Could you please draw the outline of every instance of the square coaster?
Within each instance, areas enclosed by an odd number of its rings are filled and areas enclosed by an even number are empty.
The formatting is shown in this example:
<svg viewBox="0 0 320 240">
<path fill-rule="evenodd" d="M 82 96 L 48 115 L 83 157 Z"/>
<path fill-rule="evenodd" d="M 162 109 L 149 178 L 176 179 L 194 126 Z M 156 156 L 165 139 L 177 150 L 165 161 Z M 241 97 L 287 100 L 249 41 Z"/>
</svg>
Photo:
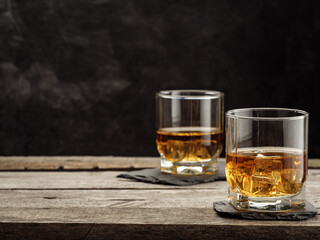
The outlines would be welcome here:
<svg viewBox="0 0 320 240">
<path fill-rule="evenodd" d="M 177 175 L 165 173 L 161 173 L 160 168 L 150 169 L 145 169 L 136 171 L 132 171 L 120 174 L 116 177 L 124 178 L 133 179 L 144 182 L 155 184 L 173 185 L 180 186 L 186 186 L 198 184 L 211 182 L 219 180 L 226 180 L 225 171 L 225 163 L 221 162 L 219 165 L 219 172 L 215 175 L 197 175 L 193 176 L 183 175 Z"/>
<path fill-rule="evenodd" d="M 234 218 L 240 218 L 254 220 L 276 220 L 295 221 L 306 220 L 316 216 L 317 210 L 311 203 L 307 202 L 305 207 L 301 209 L 284 212 L 279 212 L 275 213 L 271 212 L 259 212 L 241 211 L 237 210 L 227 201 L 213 202 L 213 208 L 219 215 L 223 217 Z"/>
</svg>

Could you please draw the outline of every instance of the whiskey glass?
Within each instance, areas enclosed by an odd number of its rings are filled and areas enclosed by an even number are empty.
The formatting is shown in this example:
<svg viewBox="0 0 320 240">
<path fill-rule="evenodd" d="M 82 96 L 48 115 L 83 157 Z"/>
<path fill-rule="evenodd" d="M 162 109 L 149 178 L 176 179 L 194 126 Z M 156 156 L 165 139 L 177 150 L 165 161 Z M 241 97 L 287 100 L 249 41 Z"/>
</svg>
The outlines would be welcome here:
<svg viewBox="0 0 320 240">
<path fill-rule="evenodd" d="M 228 200 L 236 209 L 241 210 L 275 212 L 279 212 L 302 208 L 305 204 L 305 182 L 307 177 L 308 155 L 308 113 L 303 110 L 275 108 L 248 108 L 231 110 L 226 113 L 226 174 L 228 185 Z"/>
<path fill-rule="evenodd" d="M 213 174 L 217 173 L 219 168 L 218 159 L 223 147 L 224 121 L 224 116 L 223 112 L 224 104 L 223 100 L 224 96 L 222 92 L 205 90 L 168 90 L 156 93 L 156 120 L 157 134 L 156 141 L 157 147 L 161 160 L 161 171 L 166 173 L 182 175 L 192 175 Z"/>
</svg>

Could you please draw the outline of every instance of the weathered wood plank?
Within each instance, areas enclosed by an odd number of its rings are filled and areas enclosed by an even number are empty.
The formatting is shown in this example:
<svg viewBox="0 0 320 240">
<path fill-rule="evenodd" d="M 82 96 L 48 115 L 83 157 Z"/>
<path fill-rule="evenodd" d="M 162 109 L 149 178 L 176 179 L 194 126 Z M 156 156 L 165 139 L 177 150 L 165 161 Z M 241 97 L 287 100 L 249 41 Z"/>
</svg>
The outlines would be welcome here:
<svg viewBox="0 0 320 240">
<path fill-rule="evenodd" d="M 0 222 L 5 223 L 83 223 L 110 224 L 156 224 L 197 225 L 237 225 L 241 226 L 249 224 L 259 226 L 279 226 L 288 225 L 288 222 L 282 221 L 255 221 L 225 218 L 221 218 L 213 211 L 212 206 L 213 201 L 221 200 L 226 198 L 226 189 L 201 189 L 197 190 L 193 189 L 171 190 L 166 190 L 62 190 L 58 191 L 52 190 L 27 190 L 29 191 L 17 190 L 12 191 L 4 190 L 0 191 Z M 304 221 L 290 222 L 290 225 L 297 226 L 318 226 L 320 229 L 320 215 L 315 216 L 317 217 Z"/>
<path fill-rule="evenodd" d="M 204 225 L 177 225 L 173 224 L 163 225 L 140 225 L 136 224 L 128 225 L 112 225 L 98 224 L 94 226 L 87 239 L 105 239 L 109 238 L 114 239 L 202 239 L 213 239 L 224 240 L 228 239 L 232 240 L 251 239 L 262 239 L 266 240 L 285 239 L 318 239 L 319 237 L 320 231 L 318 227 L 308 226 L 299 226 L 299 228 L 290 225 L 284 226 L 252 226 L 250 222 L 246 225 L 239 226 L 237 225 L 212 225 L 208 226 Z"/>
<path fill-rule="evenodd" d="M 14 156 L 10 157 L 0 157 L 0 170 L 93 170 L 108 170 L 112 169 L 115 170 L 128 169 L 151 168 L 155 168 L 160 166 L 160 162 L 158 157 L 125 157 L 103 156 L 99 157 L 87 156 L 75 156 L 67 157 L 69 156 L 53 157 L 44 156 L 38 157 L 29 157 Z M 320 159 L 309 159 L 309 168 L 320 168 Z M 225 161 L 224 158 L 220 158 L 219 161 Z"/>
<path fill-rule="evenodd" d="M 14 172 L 10 171 L 0 172 L 0 189 L 6 189 L 10 190 L 19 189 L 54 189 L 58 190 L 69 189 L 181 189 L 185 188 L 189 189 L 210 188 L 217 188 L 227 183 L 224 181 L 218 181 L 211 183 L 207 183 L 190 186 L 184 186 L 184 187 L 156 184 L 152 184 L 126 179 L 115 177 L 122 172 L 116 171 L 70 171 L 72 172 L 66 171 L 59 172 L 51 171 L 18 171 Z M 309 169 L 307 181 L 308 185 L 318 187 L 320 179 L 320 170 L 316 169 Z"/>
<path fill-rule="evenodd" d="M 53 239 L 89 239 L 87 240 L 96 239 L 160 239 L 216 239 L 220 240 L 233 239 L 239 240 L 258 239 L 270 240 L 281 239 L 318 239 L 320 232 L 318 226 L 299 226 L 299 228 L 290 225 L 284 226 L 253 226 L 250 224 L 241 226 L 225 225 L 195 225 L 157 224 L 94 224 L 86 223 L 82 224 L 46 223 L 37 224 L 23 223 L 18 223 L 14 224 L 8 223 L 0 223 L 0 239 L 25 239 L 23 240 L 45 239 L 49 240 Z M 84 229 L 90 229 L 88 233 L 84 234 Z"/>
<path fill-rule="evenodd" d="M 0 172 L 0 189 L 72 189 L 155 189 L 167 189 L 182 188 L 177 186 L 154 184 L 145 183 L 123 178 L 117 178 L 116 176 L 122 172 L 116 171 L 79 171 L 81 172 L 73 171 L 70 172 L 66 171 L 59 172 L 51 171 L 24 171 L 10 172 L 4 171 L 6 172 Z M 194 185 L 187 188 L 209 188 L 213 185 L 205 184 Z"/>
<path fill-rule="evenodd" d="M 100 157 L 96 156 L 71 156 L 51 157 L 45 156 L 33 157 L 29 157 L 14 156 L 10 157 L 0 157 L 0 170 L 70 170 L 93 169 L 97 170 L 114 169 L 121 169 L 152 168 L 159 167 L 160 163 L 159 158 L 153 157 L 125 157 L 103 156 Z"/>
<path fill-rule="evenodd" d="M 315 169 L 319 169 L 320 167 L 320 159 L 309 159 L 308 162 L 308 168 Z"/>
<path fill-rule="evenodd" d="M 53 239 L 59 237 L 70 239 L 85 239 L 85 233 L 88 239 L 190 239 L 259 239 L 262 235 L 264 239 L 273 239 L 301 237 L 315 239 L 320 232 L 320 219 L 319 215 L 307 221 L 296 222 L 272 221 L 256 221 L 222 218 L 217 215 L 212 209 L 212 202 L 226 196 L 221 194 L 223 190 L 219 188 L 213 190 L 196 189 L 168 190 L 62 190 L 58 191 L 52 190 L 32 190 L 0 191 L 0 238 L 5 239 L 9 236 L 13 238 L 33 239 L 40 236 L 46 239 Z M 45 237 L 46 231 L 49 237 Z"/>
<path fill-rule="evenodd" d="M 263 237 L 264 239 L 305 238 L 317 239 L 320 233 L 320 214 L 311 220 L 296 222 L 274 221 L 255 221 L 225 218 L 219 217 L 212 209 L 212 202 L 227 199 L 227 181 L 221 181 L 184 187 L 156 185 L 115 178 L 119 172 L 112 171 L 70 172 L 39 172 L 19 171 L 17 172 L 0 172 L 0 239 L 34 239 L 38 238 L 53 239 L 61 238 L 68 239 L 130 239 L 134 238 L 155 239 L 184 239 L 188 238 L 201 239 L 257 239 Z M 320 170 L 309 170 L 307 185 L 306 198 L 320 210 L 320 190 L 318 186 L 320 178 Z"/>
<path fill-rule="evenodd" d="M 49 223 L 45 224 L 29 223 L 14 223 L 16 224 L 8 223 L 0 223 L 0 239 L 4 240 L 7 239 L 21 239 L 26 240 L 43 239 L 47 240 L 66 239 L 70 240 L 75 239 L 86 239 L 86 238 L 92 230 L 94 224 L 69 224 Z"/>
</svg>

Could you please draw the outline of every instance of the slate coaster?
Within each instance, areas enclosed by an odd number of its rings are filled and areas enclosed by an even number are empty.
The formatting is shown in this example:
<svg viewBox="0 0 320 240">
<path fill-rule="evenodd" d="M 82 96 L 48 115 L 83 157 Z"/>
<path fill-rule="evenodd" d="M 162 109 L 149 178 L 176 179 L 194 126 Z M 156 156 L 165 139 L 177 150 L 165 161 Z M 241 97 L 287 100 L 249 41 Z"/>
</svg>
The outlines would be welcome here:
<svg viewBox="0 0 320 240">
<path fill-rule="evenodd" d="M 307 202 L 305 207 L 301 209 L 287 212 L 276 213 L 266 212 L 258 212 L 240 211 L 236 210 L 233 206 L 226 201 L 213 202 L 213 208 L 219 215 L 223 217 L 234 218 L 241 218 L 253 220 L 276 220 L 295 221 L 306 220 L 316 216 L 317 210 L 311 203 Z"/>
<path fill-rule="evenodd" d="M 219 162 L 219 170 L 218 174 L 214 175 L 198 175 L 194 176 L 180 175 L 176 175 L 165 173 L 161 173 L 159 168 L 151 169 L 147 169 L 135 171 L 127 172 L 119 175 L 116 177 L 124 178 L 133 179 L 144 182 L 156 184 L 172 185 L 183 186 L 195 185 L 196 184 L 211 182 L 219 180 L 226 180 L 225 171 L 225 162 Z"/>
</svg>

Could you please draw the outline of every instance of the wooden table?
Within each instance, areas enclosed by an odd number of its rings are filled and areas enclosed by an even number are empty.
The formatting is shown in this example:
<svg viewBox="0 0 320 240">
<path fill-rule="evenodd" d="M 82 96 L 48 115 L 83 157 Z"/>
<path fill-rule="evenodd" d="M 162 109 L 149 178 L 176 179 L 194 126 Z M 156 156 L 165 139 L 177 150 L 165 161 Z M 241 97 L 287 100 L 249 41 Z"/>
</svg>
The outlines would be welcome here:
<svg viewBox="0 0 320 240">
<path fill-rule="evenodd" d="M 133 181 L 115 177 L 122 171 L 130 169 L 158 167 L 159 162 L 158 158 L 91 157 L 0 157 L 0 239 L 150 239 L 282 239 L 320 239 L 320 219 L 318 214 L 315 218 L 304 221 L 291 222 L 285 221 L 258 221 L 222 218 L 214 212 L 212 206 L 214 201 L 225 200 L 227 196 L 227 181 L 220 181 L 192 186 L 184 187 L 157 185 Z M 306 197 L 318 210 L 320 206 L 320 169 L 309 169 Z M 309 167 L 318 167 L 320 160 L 309 160 Z"/>
</svg>

